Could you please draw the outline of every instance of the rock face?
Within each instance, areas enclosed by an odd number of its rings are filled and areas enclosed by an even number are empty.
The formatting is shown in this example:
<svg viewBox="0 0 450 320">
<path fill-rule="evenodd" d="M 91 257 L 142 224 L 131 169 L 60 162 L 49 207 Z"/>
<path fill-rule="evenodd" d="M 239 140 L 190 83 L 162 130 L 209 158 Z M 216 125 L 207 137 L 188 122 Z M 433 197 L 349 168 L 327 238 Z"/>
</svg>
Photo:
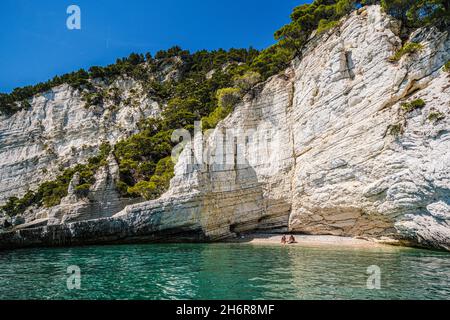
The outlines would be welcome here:
<svg viewBox="0 0 450 320">
<path fill-rule="evenodd" d="M 131 94 L 141 89 L 134 80 L 116 80 L 112 85 L 97 84 L 107 91 L 113 89 L 119 92 L 122 102 L 118 105 L 108 100 L 101 106 L 88 106 L 83 99 L 83 93 L 66 85 L 59 86 L 44 94 L 36 96 L 30 102 L 32 108 L 28 110 L 23 110 L 8 118 L 0 118 L 0 195 L 0 206 L 11 196 L 21 197 L 27 190 L 33 190 L 43 182 L 52 180 L 66 168 L 82 163 L 96 154 L 101 143 L 108 141 L 113 144 L 125 136 L 136 132 L 139 118 L 159 115 L 159 104 L 147 98 L 141 93 Z M 46 215 L 48 211 L 31 210 L 25 215 L 28 222 Z M 134 99 L 134 104 L 125 104 L 125 101 L 130 100 Z M 120 210 L 128 203 L 124 202 Z M 91 218 L 99 217 L 94 214 Z"/>
<path fill-rule="evenodd" d="M 119 176 L 118 172 L 119 168 L 116 161 L 112 155 L 108 159 L 108 166 L 102 167 L 97 173 L 95 178 L 96 182 L 90 189 L 87 196 L 81 196 L 76 194 L 73 185 L 79 184 L 75 180 L 79 179 L 78 174 L 75 174 L 69 187 L 68 194 L 61 202 L 61 204 L 50 209 L 44 209 L 38 214 L 43 217 L 48 217 L 48 225 L 56 225 L 64 223 L 110 217 L 112 214 L 122 210 L 125 206 L 134 202 L 139 201 L 138 199 L 126 199 L 121 197 L 115 186 Z"/>
<path fill-rule="evenodd" d="M 388 60 L 401 46 L 398 23 L 382 13 L 379 6 L 371 6 L 354 13 L 328 34 L 312 40 L 302 59 L 294 62 L 285 73 L 274 77 L 254 88 L 232 114 L 207 136 L 198 135 L 186 145 L 178 160 L 170 190 L 159 200 L 130 205 L 112 217 L 87 221 L 60 224 L 0 234 L 0 248 L 33 245 L 64 245 L 117 242 L 184 240 L 218 240 L 234 236 L 239 233 L 258 230 L 291 231 L 306 233 L 396 239 L 408 244 L 450 250 L 450 76 L 441 69 L 450 58 L 450 33 L 431 29 L 417 30 L 410 39 L 422 43 L 423 49 L 394 63 Z M 425 103 L 424 107 L 408 111 L 401 105 L 421 98 Z"/>
</svg>

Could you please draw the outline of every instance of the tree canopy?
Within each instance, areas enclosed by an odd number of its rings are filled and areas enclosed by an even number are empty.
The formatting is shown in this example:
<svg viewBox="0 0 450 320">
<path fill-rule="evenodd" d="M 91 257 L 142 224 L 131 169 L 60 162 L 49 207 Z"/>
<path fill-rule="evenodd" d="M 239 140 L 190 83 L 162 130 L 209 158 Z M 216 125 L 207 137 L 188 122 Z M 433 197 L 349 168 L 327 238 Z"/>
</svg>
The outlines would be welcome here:
<svg viewBox="0 0 450 320">
<path fill-rule="evenodd" d="M 316 30 L 320 33 L 334 27 L 340 19 L 354 10 L 364 5 L 380 4 L 385 11 L 392 16 L 402 21 L 404 28 L 416 28 L 431 25 L 435 25 L 439 27 L 448 27 L 449 23 L 449 0 L 342 0 L 316 0 L 309 4 L 304 4 L 299 6 L 294 9 L 291 15 L 291 22 L 283 27 L 275 33 L 275 38 L 279 40 L 278 45 L 289 50 L 293 50 L 295 54 L 300 55 L 303 47 L 307 42 L 312 32 Z"/>
</svg>

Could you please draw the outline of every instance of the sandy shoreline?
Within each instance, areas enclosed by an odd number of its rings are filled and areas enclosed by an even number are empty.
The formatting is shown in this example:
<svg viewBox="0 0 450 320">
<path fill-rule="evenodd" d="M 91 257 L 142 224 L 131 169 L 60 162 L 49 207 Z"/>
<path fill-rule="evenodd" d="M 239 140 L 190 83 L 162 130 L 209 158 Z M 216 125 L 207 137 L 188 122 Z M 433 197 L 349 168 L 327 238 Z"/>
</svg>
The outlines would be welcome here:
<svg viewBox="0 0 450 320">
<path fill-rule="evenodd" d="M 337 247 L 360 248 L 399 248 L 399 247 L 386 243 L 363 239 L 348 237 L 321 235 L 294 235 L 298 243 L 286 245 L 287 246 L 323 247 Z M 278 245 L 282 246 L 281 241 L 282 235 L 266 234 L 250 234 L 248 235 L 244 235 L 232 242 L 245 243 L 259 245 Z"/>
</svg>

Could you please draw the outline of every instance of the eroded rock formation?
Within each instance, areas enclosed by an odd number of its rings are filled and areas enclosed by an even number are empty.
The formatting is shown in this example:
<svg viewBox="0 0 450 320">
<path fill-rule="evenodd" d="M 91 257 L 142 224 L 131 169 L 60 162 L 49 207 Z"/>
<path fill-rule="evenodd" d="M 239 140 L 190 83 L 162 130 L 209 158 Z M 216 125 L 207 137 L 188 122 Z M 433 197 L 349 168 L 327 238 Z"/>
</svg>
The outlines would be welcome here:
<svg viewBox="0 0 450 320">
<path fill-rule="evenodd" d="M 398 23 L 381 12 L 379 6 L 371 6 L 354 13 L 328 34 L 313 38 L 302 59 L 293 62 L 289 69 L 254 88 L 227 118 L 207 137 L 198 137 L 185 147 L 177 163 L 170 190 L 159 200 L 130 205 L 112 217 L 26 229 L 0 235 L 0 248 L 33 245 L 60 245 L 119 242 L 183 240 L 219 240 L 255 230 L 287 231 L 398 240 L 403 243 L 450 250 L 450 116 L 450 76 L 441 68 L 450 58 L 450 34 L 430 28 L 418 30 L 409 39 L 423 44 L 423 50 L 406 56 L 396 63 L 388 60 L 401 46 Z M 426 106 L 412 110 L 404 110 L 402 103 L 422 99 Z M 24 188 L 7 178 L 7 188 Z M 11 166 L 11 176 L 24 171 L 22 162 L 20 170 Z M 16 154 L 17 150 L 1 147 L 3 153 Z M 21 149 L 36 150 L 23 141 Z M 445 115 L 437 120 L 432 114 Z"/>
</svg>

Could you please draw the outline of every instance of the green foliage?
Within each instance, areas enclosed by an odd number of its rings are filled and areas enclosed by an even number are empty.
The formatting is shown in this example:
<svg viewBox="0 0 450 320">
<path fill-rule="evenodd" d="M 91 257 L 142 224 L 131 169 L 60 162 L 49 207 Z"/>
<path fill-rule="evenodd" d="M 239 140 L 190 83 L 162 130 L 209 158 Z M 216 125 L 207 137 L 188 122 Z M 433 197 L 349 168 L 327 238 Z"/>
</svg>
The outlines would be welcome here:
<svg viewBox="0 0 450 320">
<path fill-rule="evenodd" d="M 84 183 L 86 184 L 79 185 L 75 187 L 75 192 L 78 196 L 82 197 L 86 197 L 89 193 L 89 191 L 92 185 L 88 183 Z"/>
<path fill-rule="evenodd" d="M 403 22 L 403 26 L 409 30 L 414 28 L 432 25 L 438 26 L 444 29 L 448 28 L 450 19 L 449 10 L 449 0 L 329 0 L 316 0 L 309 4 L 303 4 L 295 8 L 291 15 L 291 22 L 283 27 L 274 34 L 278 42 L 275 48 L 281 47 L 291 54 L 301 56 L 303 48 L 310 38 L 311 34 L 315 31 L 320 34 L 336 26 L 341 18 L 363 5 L 381 4 L 384 10 L 389 14 Z M 409 45 L 394 57 L 394 61 L 399 60 L 405 53 L 412 53 L 421 48 L 415 45 Z M 270 52 L 269 58 L 273 58 L 274 52 Z M 265 71 L 259 72 L 265 76 Z M 266 59 L 270 64 L 270 59 Z M 263 65 L 259 65 L 261 70 Z"/>
<path fill-rule="evenodd" d="M 388 133 L 391 135 L 396 136 L 400 136 L 404 131 L 403 125 L 399 123 L 398 124 L 390 125 L 388 128 Z"/>
<path fill-rule="evenodd" d="M 417 99 L 410 102 L 406 102 L 401 104 L 402 109 L 406 112 L 410 112 L 416 109 L 425 107 L 426 104 L 425 103 L 422 99 Z"/>
<path fill-rule="evenodd" d="M 241 97 L 241 93 L 240 89 L 236 88 L 222 88 L 217 91 L 217 94 L 218 106 L 223 108 L 226 109 L 231 109 L 240 101 Z"/>
<path fill-rule="evenodd" d="M 441 120 L 445 119 L 445 115 L 441 112 L 436 110 L 431 110 L 427 118 L 429 121 L 433 122 L 437 122 Z"/>
<path fill-rule="evenodd" d="M 85 102 L 85 108 L 96 105 L 102 105 L 103 103 L 104 97 L 102 92 L 88 92 L 83 95 L 83 99 Z"/>
<path fill-rule="evenodd" d="M 147 199 L 153 199 L 165 191 L 173 174 L 173 164 L 169 159 L 174 144 L 170 138 L 174 129 L 183 128 L 191 130 L 193 122 L 202 119 L 204 129 L 213 128 L 232 111 L 243 95 L 259 82 L 284 70 L 296 55 L 300 56 L 314 31 L 320 34 L 336 26 L 341 18 L 362 5 L 381 3 L 386 12 L 403 21 L 407 29 L 425 25 L 448 25 L 449 2 L 444 0 L 365 0 L 361 1 L 345 0 L 316 0 L 309 4 L 304 4 L 295 8 L 291 15 L 291 22 L 275 33 L 276 44 L 260 52 L 252 48 L 208 51 L 204 50 L 193 53 L 176 46 L 164 51 L 157 52 L 154 58 L 148 53 L 144 55 L 133 53 L 105 67 L 93 66 L 88 71 L 82 70 L 54 78 L 48 82 L 16 89 L 10 94 L 0 94 L 0 113 L 9 114 L 30 107 L 29 99 L 54 87 L 66 83 L 76 89 L 83 90 L 86 106 L 103 104 L 105 98 L 120 104 L 120 94 L 116 89 L 106 93 L 94 85 L 93 79 L 102 79 L 107 85 L 119 77 L 130 77 L 140 82 L 145 92 L 165 106 L 159 119 L 144 119 L 139 124 L 140 132 L 118 143 L 114 148 L 114 154 L 119 164 L 120 180 L 116 182 L 117 189 L 125 196 L 141 196 Z M 106 159 L 112 148 L 106 144 L 101 146 L 99 155 L 90 159 L 86 164 L 67 169 L 53 181 L 43 183 L 35 192 L 30 191 L 22 198 L 10 198 L 0 210 L 12 215 L 21 213 L 32 205 L 53 206 L 59 204 L 62 198 L 67 195 L 67 188 L 75 173 L 79 173 L 80 181 L 75 190 L 81 196 L 87 196 L 90 187 L 95 183 L 95 172 L 106 163 Z M 397 62 L 403 55 L 417 53 L 423 47 L 416 43 L 407 43 L 394 56 L 392 60 Z M 174 80 L 162 81 L 157 77 L 169 65 L 175 65 L 180 75 Z M 404 131 L 401 123 L 389 127 L 390 134 L 399 135 Z M 406 111 L 422 107 L 419 100 L 402 106 Z M 430 113 L 431 119 L 439 119 L 437 115 Z M 450 66 L 448 62 L 443 69 L 448 71 Z"/>
<path fill-rule="evenodd" d="M 318 34 L 320 34 L 324 33 L 329 30 L 335 27 L 339 22 L 340 21 L 329 21 L 325 19 L 321 19 L 323 20 L 320 20 L 317 30 Z"/>
<path fill-rule="evenodd" d="M 165 59 L 169 59 L 175 57 L 185 57 L 190 55 L 189 51 L 183 50 L 178 46 L 174 46 L 166 51 L 162 50 L 157 52 L 155 56 L 155 59 L 160 60 Z"/>
<path fill-rule="evenodd" d="M 129 138 L 118 143 L 115 147 L 114 152 L 119 164 L 121 180 L 129 186 L 132 186 L 139 181 L 148 179 L 153 173 L 159 160 L 170 155 L 173 146 L 170 138 L 171 138 L 172 131 L 157 131 L 153 129 L 146 129 Z"/>
<path fill-rule="evenodd" d="M 9 198 L 4 206 L 0 207 L 0 212 L 3 212 L 10 216 L 13 216 L 21 214 L 28 208 L 35 205 L 39 207 L 44 206 L 48 208 L 59 205 L 62 199 L 67 196 L 68 188 L 71 181 L 75 173 L 79 173 L 80 177 L 79 184 L 75 188 L 76 193 L 81 196 L 86 196 L 90 187 L 95 181 L 94 177 L 97 170 L 102 166 L 106 164 L 106 159 L 112 149 L 109 143 L 103 143 L 100 147 L 99 155 L 89 159 L 87 164 L 80 164 L 72 168 L 67 169 L 53 181 L 48 181 L 41 184 L 35 192 L 29 191 L 21 198 L 13 197 Z"/>
<path fill-rule="evenodd" d="M 32 86 L 27 86 L 15 89 L 9 94 L 0 94 L 0 113 L 7 114 L 12 114 L 29 106 L 28 99 L 39 93 L 42 93 L 62 84 L 66 83 L 75 88 L 78 89 L 89 86 L 88 77 L 89 79 L 89 75 L 85 70 L 81 69 L 79 71 L 61 76 L 55 76 L 52 80 Z"/>
<path fill-rule="evenodd" d="M 173 130 L 183 128 L 192 130 L 194 122 L 206 117 L 216 117 L 217 120 L 211 121 L 214 125 L 232 111 L 233 106 L 241 98 L 240 89 L 231 87 L 237 82 L 248 87 L 261 80 L 250 66 L 260 52 L 251 48 L 247 50 L 243 49 L 218 50 L 210 52 L 204 50 L 191 54 L 176 47 L 166 51 L 157 53 L 150 67 L 157 71 L 162 65 L 177 57 L 182 60 L 182 71 L 179 79 L 165 82 L 150 81 L 144 82 L 144 87 L 152 97 L 158 97 L 164 106 L 160 118 L 141 121 L 138 125 L 140 132 L 116 144 L 114 151 L 120 170 L 120 180 L 116 185 L 123 196 L 140 196 L 149 199 L 163 193 L 168 186 L 169 178 L 173 172 L 173 165 L 168 167 L 166 174 L 157 174 L 163 160 L 169 157 L 175 144 L 170 140 Z M 218 106 L 220 106 L 220 115 L 216 116 Z M 211 77 L 205 77 L 209 72 Z"/>
<path fill-rule="evenodd" d="M 224 88 L 217 91 L 218 106 L 212 113 L 207 116 L 202 118 L 202 125 L 204 130 L 211 129 L 215 127 L 216 125 L 233 111 L 234 107 L 241 99 L 241 90 L 238 88 Z"/>
<path fill-rule="evenodd" d="M 450 61 L 448 61 L 444 66 L 443 70 L 446 72 L 450 73 Z"/>
<path fill-rule="evenodd" d="M 395 17 L 403 22 L 407 22 L 408 20 L 407 15 L 409 8 L 411 8 L 417 0 L 382 0 L 381 3 L 383 9 L 389 14 Z"/>
<path fill-rule="evenodd" d="M 203 106 L 201 102 L 195 97 L 191 97 L 184 99 L 176 97 L 170 100 L 166 108 L 162 111 L 162 116 L 164 120 L 163 126 L 167 128 L 184 128 L 189 125 L 193 124 L 205 110 L 202 110 Z"/>
<path fill-rule="evenodd" d="M 242 75 L 238 75 L 233 78 L 234 84 L 237 88 L 239 88 L 243 93 L 247 92 L 258 83 L 261 82 L 262 78 L 261 74 L 255 71 L 253 71 L 249 70 Z"/>
<path fill-rule="evenodd" d="M 429 25 L 444 26 L 442 27 L 448 26 L 449 20 L 449 4 L 448 0 L 382 0 L 381 3 L 383 9 L 389 14 L 402 21 L 403 25 L 408 28 L 415 28 Z"/>
<path fill-rule="evenodd" d="M 218 123 L 222 120 L 229 114 L 229 110 L 225 110 L 225 109 L 221 107 L 217 107 L 211 114 L 203 118 L 202 119 L 202 126 L 204 130 L 212 129 L 216 127 Z"/>
<path fill-rule="evenodd" d="M 289 64 L 292 60 L 294 56 L 295 51 L 288 47 L 285 47 L 279 44 L 276 44 L 262 51 L 254 60 L 251 64 L 250 67 L 252 70 L 261 74 L 264 80 L 274 75 L 287 68 Z"/>
<path fill-rule="evenodd" d="M 297 55 L 301 55 L 302 48 L 307 42 L 312 32 L 316 30 L 323 32 L 331 28 L 337 24 L 338 20 L 352 11 L 356 8 L 360 1 L 344 0 L 316 0 L 309 4 L 304 4 L 296 7 L 291 15 L 292 22 L 282 28 L 275 33 L 275 38 L 279 41 L 279 45 L 290 50 L 295 52 Z"/>
<path fill-rule="evenodd" d="M 166 157 L 168 158 L 161 159 L 158 163 L 154 174 L 149 181 L 140 181 L 133 186 L 128 188 L 127 193 L 133 195 L 140 196 L 147 200 L 155 199 L 162 195 L 163 192 L 168 189 L 170 182 L 174 175 L 173 172 L 173 163 L 171 157 Z"/>
<path fill-rule="evenodd" d="M 119 179 L 116 183 L 116 188 L 121 195 L 128 195 L 128 190 L 129 186 L 124 182 L 120 180 Z"/>
<path fill-rule="evenodd" d="M 91 90 L 93 87 L 91 80 L 95 78 L 103 78 L 112 81 L 118 77 L 124 75 L 136 78 L 140 77 L 145 79 L 144 75 L 148 74 L 142 63 L 146 61 L 143 55 L 133 53 L 127 58 L 118 59 L 115 64 L 104 67 L 95 66 L 90 68 L 88 72 L 81 68 L 79 71 L 60 76 L 56 76 L 49 81 L 40 83 L 36 85 L 19 88 L 14 89 L 12 93 L 8 94 L 0 94 L 0 113 L 11 115 L 29 105 L 25 102 L 35 95 L 43 93 L 50 90 L 54 87 L 64 84 L 68 84 L 75 89 L 86 89 Z M 25 101 L 24 105 L 20 104 Z"/>
<path fill-rule="evenodd" d="M 156 184 L 150 181 L 140 181 L 132 187 L 128 187 L 127 192 L 127 193 L 136 197 L 140 196 L 146 200 L 150 200 L 154 198 L 155 198 L 158 193 Z"/>
<path fill-rule="evenodd" d="M 404 55 L 409 54 L 414 54 L 422 50 L 423 49 L 423 45 L 419 43 L 411 42 L 407 42 L 407 43 L 403 45 L 403 47 L 398 50 L 393 56 L 388 59 L 393 62 L 395 61 L 399 61 Z"/>
<path fill-rule="evenodd" d="M 28 100 L 35 95 L 49 90 L 53 87 L 66 83 L 77 89 L 93 89 L 92 79 L 100 78 L 110 82 L 114 81 L 118 77 L 127 76 L 143 82 L 144 86 L 152 96 L 165 100 L 181 95 L 180 91 L 174 94 L 171 89 L 183 90 L 192 94 L 211 112 L 215 109 L 214 100 L 208 95 L 221 88 L 229 86 L 230 76 L 242 75 L 246 71 L 251 70 L 260 73 L 263 80 L 285 69 L 295 55 L 301 55 L 303 49 L 313 31 L 317 30 L 319 34 L 334 27 L 341 18 L 362 5 L 381 4 L 387 13 L 401 20 L 406 28 L 415 28 L 430 25 L 435 25 L 439 27 L 448 28 L 450 19 L 449 6 L 449 0 L 315 0 L 310 4 L 304 4 L 295 8 L 291 15 L 291 22 L 275 32 L 275 37 L 278 43 L 260 52 L 252 48 L 248 50 L 242 49 L 218 50 L 210 52 L 203 50 L 193 54 L 176 46 L 164 51 L 157 52 L 154 59 L 150 53 L 142 54 L 132 53 L 127 58 L 117 59 L 116 63 L 104 67 L 96 66 L 91 67 L 88 72 L 82 69 L 76 72 L 56 77 L 46 82 L 35 85 L 15 89 L 11 94 L 0 94 L 0 113 L 9 115 L 30 106 Z M 152 74 L 166 62 L 174 58 L 181 59 L 186 70 L 182 70 L 189 76 L 177 84 L 169 83 L 161 83 L 153 79 Z M 216 70 L 220 75 L 209 81 L 199 81 L 199 77 L 204 77 L 207 71 Z M 412 46 L 399 53 L 394 61 L 400 59 L 403 54 L 413 52 L 416 48 Z M 235 63 L 227 72 L 223 72 L 224 63 Z M 100 97 L 91 96 L 92 104 L 100 104 Z M 197 90 L 193 87 L 200 84 Z"/>
</svg>

